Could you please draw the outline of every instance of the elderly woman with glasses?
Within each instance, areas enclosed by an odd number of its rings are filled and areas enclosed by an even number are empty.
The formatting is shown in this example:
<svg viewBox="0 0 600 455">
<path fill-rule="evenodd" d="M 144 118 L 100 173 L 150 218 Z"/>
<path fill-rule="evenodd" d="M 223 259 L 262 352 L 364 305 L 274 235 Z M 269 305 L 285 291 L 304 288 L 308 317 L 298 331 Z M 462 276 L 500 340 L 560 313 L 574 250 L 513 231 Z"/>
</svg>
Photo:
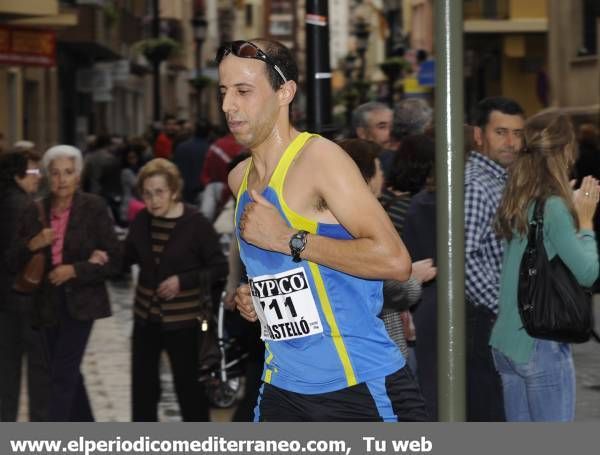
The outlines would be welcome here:
<svg viewBox="0 0 600 455">
<path fill-rule="evenodd" d="M 181 415 L 184 421 L 209 421 L 209 405 L 205 388 L 198 378 L 199 363 L 198 343 L 204 336 L 200 329 L 201 302 L 212 288 L 212 284 L 227 273 L 227 264 L 221 251 L 218 237 L 212 225 L 193 207 L 182 202 L 183 181 L 177 167 L 167 159 L 157 158 L 146 164 L 139 172 L 137 184 L 146 206 L 132 222 L 125 242 L 124 265 L 138 264 L 140 270 L 135 294 L 132 345 L 132 421 L 157 421 L 161 389 L 159 368 L 162 351 L 166 352 L 169 359 Z"/>
<path fill-rule="evenodd" d="M 43 339 L 39 331 L 32 330 L 31 325 L 33 305 L 32 296 L 14 290 L 17 278 L 35 252 L 50 245 L 53 239 L 52 229 L 42 227 L 37 208 L 32 196 L 37 192 L 40 180 L 39 157 L 34 151 L 14 151 L 0 156 L 0 243 L 0 363 L 3 369 L 0 379 L 0 421 L 16 421 L 19 405 L 21 377 L 21 365 L 23 354 L 27 353 L 27 373 L 29 416 L 30 421 L 45 421 L 46 411 L 48 372 Z"/>
<path fill-rule="evenodd" d="M 78 191 L 82 166 L 82 154 L 77 148 L 67 145 L 59 145 L 49 149 L 43 157 L 42 164 L 48 179 L 50 194 L 44 201 L 44 208 L 55 238 L 48 252 L 47 275 L 36 301 L 48 344 L 51 378 L 51 391 L 48 409 L 48 421 L 94 421 L 80 367 L 94 320 L 111 316 L 111 311 L 105 281 L 109 276 L 120 269 L 120 248 L 106 204 L 100 197 Z"/>
</svg>

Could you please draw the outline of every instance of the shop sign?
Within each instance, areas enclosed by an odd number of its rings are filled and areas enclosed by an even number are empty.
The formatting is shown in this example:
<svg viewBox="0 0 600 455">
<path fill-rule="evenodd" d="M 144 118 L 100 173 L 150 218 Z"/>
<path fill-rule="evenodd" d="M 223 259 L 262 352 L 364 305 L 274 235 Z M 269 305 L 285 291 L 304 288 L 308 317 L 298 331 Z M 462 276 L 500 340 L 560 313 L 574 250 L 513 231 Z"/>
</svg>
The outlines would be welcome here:
<svg viewBox="0 0 600 455">
<path fill-rule="evenodd" d="M 0 64 L 4 64 L 26 66 L 36 66 L 51 67 L 56 65 L 56 35 L 54 31 L 0 26 Z"/>
</svg>

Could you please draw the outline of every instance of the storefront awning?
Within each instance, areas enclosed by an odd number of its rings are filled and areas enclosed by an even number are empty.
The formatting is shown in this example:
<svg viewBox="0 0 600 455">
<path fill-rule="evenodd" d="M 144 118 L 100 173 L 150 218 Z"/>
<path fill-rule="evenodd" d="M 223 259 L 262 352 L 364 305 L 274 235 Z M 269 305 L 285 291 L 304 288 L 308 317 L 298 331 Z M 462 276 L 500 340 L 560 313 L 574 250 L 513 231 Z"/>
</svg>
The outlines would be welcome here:
<svg viewBox="0 0 600 455">
<path fill-rule="evenodd" d="M 7 21 L 6 24 L 10 25 L 51 28 L 59 28 L 76 26 L 78 22 L 77 15 L 70 13 L 61 13 L 59 14 L 49 16 L 33 17 L 24 18 Z"/>
</svg>

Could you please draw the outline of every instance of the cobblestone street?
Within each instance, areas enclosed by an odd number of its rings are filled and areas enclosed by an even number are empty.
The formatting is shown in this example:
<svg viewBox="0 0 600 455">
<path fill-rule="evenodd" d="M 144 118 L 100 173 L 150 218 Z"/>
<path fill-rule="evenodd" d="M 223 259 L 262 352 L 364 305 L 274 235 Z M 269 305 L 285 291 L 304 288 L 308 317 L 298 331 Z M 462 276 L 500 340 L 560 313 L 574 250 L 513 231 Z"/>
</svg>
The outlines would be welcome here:
<svg viewBox="0 0 600 455">
<path fill-rule="evenodd" d="M 132 303 L 133 299 L 133 289 L 130 282 L 110 283 L 109 288 L 113 310 L 113 317 L 97 321 L 93 330 L 84 363 L 84 373 L 87 383 L 88 391 L 96 419 L 103 422 L 117 421 L 126 422 L 131 420 L 130 413 L 130 339 L 133 321 Z M 179 410 L 168 365 L 167 357 L 163 357 L 161 373 L 162 395 L 159 407 L 160 421 L 181 421 Z M 212 409 L 211 414 L 212 421 L 230 421 L 231 409 Z"/>
<path fill-rule="evenodd" d="M 100 320 L 95 323 L 84 361 L 83 368 L 89 395 L 97 422 L 130 422 L 130 336 L 132 328 L 132 312 L 133 290 L 130 282 L 111 283 L 109 287 L 113 309 L 113 317 Z M 600 344 L 592 341 L 582 345 L 573 345 L 577 379 L 577 402 L 576 417 L 578 421 L 600 421 Z M 181 421 L 166 357 L 163 362 L 162 380 L 163 390 L 159 411 L 160 421 Z M 234 409 L 217 409 L 213 408 L 210 415 L 214 421 L 229 421 Z M 24 395 L 21 404 L 21 420 L 26 420 L 26 398 Z M 595 303 L 597 321 L 600 321 L 600 296 L 596 295 Z"/>
<path fill-rule="evenodd" d="M 96 421 L 101 422 L 131 422 L 130 399 L 130 341 L 133 319 L 132 303 L 133 299 L 133 287 L 130 281 L 108 283 L 114 317 L 99 320 L 95 322 L 83 363 L 83 371 L 89 396 Z M 179 410 L 169 370 L 167 357 L 163 357 L 161 374 L 162 394 L 159 409 L 159 417 L 161 421 L 181 421 Z M 234 409 L 224 409 L 212 408 L 210 418 L 214 421 L 229 421 Z M 23 392 L 25 385 L 23 383 L 19 421 L 27 420 L 27 396 Z"/>
</svg>

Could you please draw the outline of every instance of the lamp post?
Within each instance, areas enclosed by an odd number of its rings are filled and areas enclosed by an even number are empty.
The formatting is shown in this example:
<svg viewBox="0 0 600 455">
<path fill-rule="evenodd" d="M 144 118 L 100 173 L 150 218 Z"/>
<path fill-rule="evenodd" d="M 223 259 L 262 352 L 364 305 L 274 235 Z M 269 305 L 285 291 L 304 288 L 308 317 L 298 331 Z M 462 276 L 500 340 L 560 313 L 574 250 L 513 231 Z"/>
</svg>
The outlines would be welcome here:
<svg viewBox="0 0 600 455">
<path fill-rule="evenodd" d="M 352 54 L 347 54 L 343 62 L 343 67 L 345 79 L 345 88 L 344 99 L 346 119 L 346 127 L 351 128 L 351 121 L 352 113 L 356 99 L 353 79 L 353 75 L 356 65 L 356 55 Z"/>
<path fill-rule="evenodd" d="M 360 102 L 363 103 L 367 100 L 365 98 L 367 84 L 364 85 L 366 68 L 366 52 L 368 48 L 368 44 L 370 33 L 370 29 L 369 25 L 364 18 L 361 17 L 356 21 L 353 34 L 356 38 L 356 49 L 358 53 L 360 61 L 359 74 L 359 81 L 361 82 L 360 97 Z"/>
<path fill-rule="evenodd" d="M 192 20 L 192 24 L 194 35 L 194 39 L 196 43 L 196 76 L 195 78 L 197 82 L 196 86 L 197 104 L 197 117 L 200 117 L 202 110 L 202 95 L 203 85 L 200 80 L 202 67 L 202 46 L 206 39 L 208 23 L 204 17 L 198 14 Z"/>
<path fill-rule="evenodd" d="M 161 119 L 161 112 L 160 67 L 160 60 L 151 60 L 153 72 L 153 105 L 154 109 L 153 116 L 155 122 L 159 122 Z M 153 11 L 152 24 L 152 37 L 156 39 L 160 36 L 160 17 L 159 0 L 153 0 L 153 6 L 152 13 Z"/>
<path fill-rule="evenodd" d="M 382 62 L 379 66 L 386 76 L 388 81 L 388 102 L 391 108 L 393 107 L 395 99 L 395 94 L 396 82 L 398 79 L 403 77 L 405 69 L 408 63 L 403 57 L 397 56 L 387 58 L 384 62 Z"/>
</svg>

